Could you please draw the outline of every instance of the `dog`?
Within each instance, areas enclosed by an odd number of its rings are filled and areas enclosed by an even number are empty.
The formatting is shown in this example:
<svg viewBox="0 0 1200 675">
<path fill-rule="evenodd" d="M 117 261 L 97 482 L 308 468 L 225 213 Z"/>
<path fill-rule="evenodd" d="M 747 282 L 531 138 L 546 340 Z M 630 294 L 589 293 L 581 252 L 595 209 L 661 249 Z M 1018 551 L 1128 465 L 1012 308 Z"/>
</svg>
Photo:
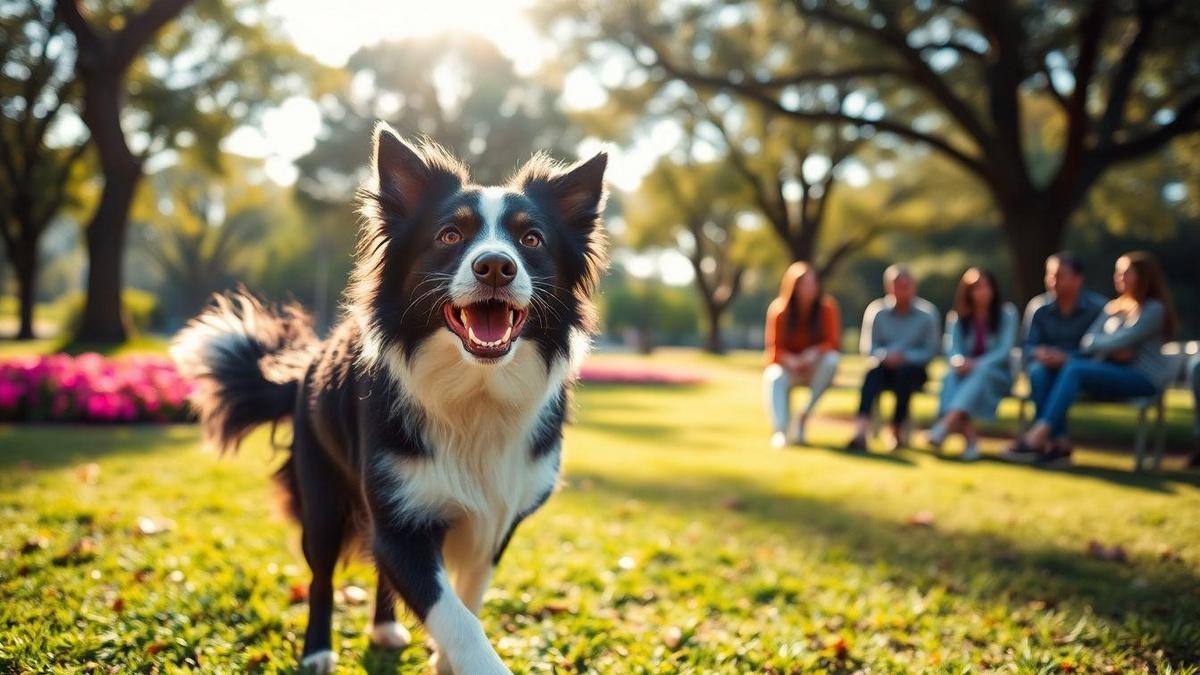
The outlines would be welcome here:
<svg viewBox="0 0 1200 675">
<path fill-rule="evenodd" d="M 302 530 L 302 549 L 312 573 L 302 669 L 329 673 L 337 663 L 331 640 L 334 565 L 356 548 L 369 553 L 379 572 L 370 642 L 384 648 L 403 648 L 411 638 L 394 613 L 397 598 L 423 623 L 436 646 L 432 664 L 436 672 L 469 675 L 509 672 L 488 640 L 477 615 L 491 577 L 518 525 L 548 500 L 558 482 L 563 431 L 575 374 L 596 326 L 592 296 L 606 266 L 604 152 L 570 167 L 536 154 L 502 187 L 475 186 L 463 164 L 431 141 L 406 141 L 381 122 L 374 133 L 371 176 L 359 192 L 361 226 L 342 319 L 322 341 L 305 313 L 295 305 L 269 306 L 243 290 L 219 296 L 172 341 L 171 353 L 181 372 L 197 382 L 191 401 L 208 441 L 221 449 L 234 449 L 254 427 L 292 418 L 291 452 L 276 477 Z"/>
</svg>

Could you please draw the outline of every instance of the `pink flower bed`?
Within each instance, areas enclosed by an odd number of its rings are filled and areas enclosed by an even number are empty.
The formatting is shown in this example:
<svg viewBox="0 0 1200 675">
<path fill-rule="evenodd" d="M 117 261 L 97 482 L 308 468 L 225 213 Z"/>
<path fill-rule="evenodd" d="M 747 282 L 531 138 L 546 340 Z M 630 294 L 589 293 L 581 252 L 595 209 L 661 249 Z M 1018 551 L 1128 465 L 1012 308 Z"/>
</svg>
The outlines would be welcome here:
<svg viewBox="0 0 1200 675">
<path fill-rule="evenodd" d="M 92 352 L 74 357 L 64 354 L 15 358 L 0 362 L 0 421 L 131 423 L 135 422 L 178 422 L 188 420 L 185 399 L 191 389 L 190 384 L 179 376 L 170 360 L 164 356 L 139 355 L 108 359 Z"/>
<path fill-rule="evenodd" d="M 74 357 L 64 354 L 23 357 L 0 361 L 0 421 L 119 423 L 150 422 L 181 422 L 190 420 L 185 402 L 192 385 L 179 375 L 167 356 L 139 355 L 108 359 L 92 352 Z M 590 363 L 583 366 L 580 376 L 581 382 L 608 384 L 688 385 L 702 383 L 705 379 L 698 374 L 636 364 Z"/>
<path fill-rule="evenodd" d="M 579 380 L 586 383 L 619 384 L 675 385 L 691 385 L 703 383 L 706 379 L 696 372 L 685 372 L 636 364 L 600 363 L 585 363 L 581 369 Z"/>
</svg>

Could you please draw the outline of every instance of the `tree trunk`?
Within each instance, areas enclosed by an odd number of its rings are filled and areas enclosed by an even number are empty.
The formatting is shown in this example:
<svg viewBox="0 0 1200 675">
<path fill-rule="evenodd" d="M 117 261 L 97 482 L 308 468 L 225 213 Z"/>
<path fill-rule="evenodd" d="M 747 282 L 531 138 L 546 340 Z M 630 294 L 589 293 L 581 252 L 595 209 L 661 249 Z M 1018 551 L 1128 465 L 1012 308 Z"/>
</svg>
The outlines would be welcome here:
<svg viewBox="0 0 1200 675">
<path fill-rule="evenodd" d="M 87 228 L 88 272 L 84 314 L 73 340 L 80 342 L 119 343 L 128 338 L 130 325 L 121 300 L 123 258 L 130 210 L 137 185 L 142 175 L 141 161 L 129 150 L 120 121 L 122 101 L 122 82 L 120 73 L 93 70 L 85 80 L 84 116 L 100 159 L 104 182 L 99 204 Z"/>
<path fill-rule="evenodd" d="M 1048 208 L 1038 208 L 1041 204 L 1035 203 L 1019 208 L 1003 209 L 1003 226 L 1010 254 L 1016 300 L 1022 306 L 1044 289 L 1044 269 L 1046 258 L 1060 250 L 1066 227 L 1066 216 L 1057 214 L 1055 210 Z"/>
<path fill-rule="evenodd" d="M 706 318 L 705 336 L 703 346 L 706 352 L 718 355 L 726 353 L 721 333 L 721 320 L 725 307 L 712 302 L 703 302 Z"/>
<path fill-rule="evenodd" d="M 16 340 L 31 340 L 35 338 L 34 327 L 34 311 L 37 270 L 37 251 L 36 240 L 29 242 L 22 238 L 17 241 L 18 250 L 13 251 L 14 271 L 18 288 L 19 310 L 19 328 Z"/>
<path fill-rule="evenodd" d="M 123 258 L 129 213 L 140 174 L 140 168 L 134 162 L 130 169 L 116 174 L 105 171 L 105 183 L 98 208 L 87 228 L 86 237 L 89 263 L 88 267 L 86 297 L 83 316 L 74 339 L 80 342 L 121 343 L 129 337 L 130 325 L 123 306 L 121 295 L 123 284 Z"/>
</svg>

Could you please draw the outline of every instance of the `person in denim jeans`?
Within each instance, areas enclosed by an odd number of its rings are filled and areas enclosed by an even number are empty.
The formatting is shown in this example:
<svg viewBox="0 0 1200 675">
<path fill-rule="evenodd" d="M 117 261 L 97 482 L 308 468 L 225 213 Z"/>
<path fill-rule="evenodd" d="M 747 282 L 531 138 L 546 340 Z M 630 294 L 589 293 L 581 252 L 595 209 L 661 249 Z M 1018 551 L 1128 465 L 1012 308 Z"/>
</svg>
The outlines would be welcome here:
<svg viewBox="0 0 1200 675">
<path fill-rule="evenodd" d="M 1074 254 L 1063 251 L 1048 258 L 1045 267 L 1045 292 L 1030 301 L 1025 311 L 1024 326 L 1023 361 L 1030 385 L 1030 392 L 1036 416 L 1045 408 L 1051 390 L 1068 359 L 1079 356 L 1082 339 L 1105 305 L 1105 297 L 1083 288 L 1084 277 L 1082 264 Z M 1006 460 L 1023 463 L 1035 461 L 1041 454 L 1035 451 L 1020 452 L 1020 444 L 1016 443 L 1001 456 Z M 1069 451 L 1069 446 L 1064 438 L 1051 438 L 1051 444 L 1059 451 Z"/>
<path fill-rule="evenodd" d="M 1161 351 L 1163 343 L 1172 336 L 1176 327 L 1176 319 L 1168 288 L 1160 267 L 1148 252 L 1132 252 L 1120 257 L 1115 266 L 1114 285 L 1120 296 L 1106 304 L 1081 341 L 1081 354 L 1089 358 L 1069 358 L 1058 377 L 1035 423 L 1021 438 L 1015 451 L 1024 452 L 1041 452 L 1038 463 L 1044 465 L 1070 464 L 1070 450 L 1053 447 L 1050 439 L 1067 437 L 1067 413 L 1082 390 L 1101 398 L 1119 399 L 1152 396 L 1164 388 L 1170 375 L 1167 361 Z"/>
</svg>

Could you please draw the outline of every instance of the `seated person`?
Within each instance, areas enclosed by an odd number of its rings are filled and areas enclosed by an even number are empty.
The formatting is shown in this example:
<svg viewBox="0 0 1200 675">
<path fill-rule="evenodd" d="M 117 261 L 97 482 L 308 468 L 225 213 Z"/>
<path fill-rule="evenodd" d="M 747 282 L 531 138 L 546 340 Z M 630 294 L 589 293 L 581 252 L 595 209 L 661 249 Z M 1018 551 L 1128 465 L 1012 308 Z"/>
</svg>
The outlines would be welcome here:
<svg viewBox="0 0 1200 675">
<path fill-rule="evenodd" d="M 1162 353 L 1162 345 L 1174 332 L 1176 320 L 1168 288 L 1160 268 L 1152 256 L 1145 252 L 1131 252 L 1117 259 L 1113 283 L 1119 296 L 1106 304 L 1081 341 L 1081 355 L 1089 358 L 1069 358 L 1059 374 L 1035 423 L 1020 439 L 1016 452 L 1041 452 L 1035 463 L 1047 466 L 1069 465 L 1072 458 L 1068 444 L 1066 448 L 1053 446 L 1049 440 L 1066 437 L 1067 412 L 1082 390 L 1101 398 L 1128 398 L 1152 396 L 1164 388 L 1170 375 L 1167 362 Z"/>
<path fill-rule="evenodd" d="M 781 282 L 779 295 L 768 308 L 765 333 L 766 355 L 769 364 L 764 373 L 764 389 L 773 432 L 772 445 L 778 449 L 789 443 L 804 444 L 806 425 L 821 396 L 830 385 L 835 375 L 840 354 L 841 319 L 838 304 L 831 296 L 824 294 L 817 271 L 807 263 L 795 262 L 786 271 Z M 807 385 L 810 390 L 809 399 L 803 411 L 789 424 L 790 393 L 793 387 Z"/>
<path fill-rule="evenodd" d="M 860 343 L 861 352 L 869 356 L 869 370 L 863 382 L 854 436 L 846 448 L 853 450 L 865 450 L 871 413 L 877 398 L 885 390 L 894 391 L 896 399 L 890 449 L 896 449 L 906 444 L 904 429 L 907 420 L 911 395 L 923 387 L 927 377 L 926 368 L 929 362 L 938 352 L 940 314 L 932 304 L 916 295 L 916 281 L 904 266 L 892 265 L 884 273 L 885 297 L 873 301 L 864 313 Z"/>
<path fill-rule="evenodd" d="M 1032 299 L 1025 312 L 1025 338 L 1022 351 L 1023 361 L 1028 378 L 1036 417 L 1044 409 L 1050 391 L 1063 367 L 1069 358 L 1078 356 L 1082 338 L 1102 309 L 1106 301 L 1102 296 L 1084 288 L 1084 277 L 1082 265 L 1078 258 L 1070 252 L 1061 252 L 1047 258 L 1044 279 L 1046 292 Z M 1016 444 L 1002 456 L 1009 461 L 1033 462 L 1040 454 L 1018 452 Z M 1067 449 L 1064 438 L 1052 438 L 1050 442 L 1060 449 Z"/>
<path fill-rule="evenodd" d="M 955 297 L 954 309 L 948 314 L 944 337 L 945 351 L 949 367 L 943 379 L 939 404 L 939 418 L 928 434 L 930 444 L 939 450 L 949 433 L 961 432 L 966 440 L 966 447 L 961 457 L 964 461 L 974 461 L 980 458 L 977 435 L 973 425 L 975 419 L 994 420 L 999 403 L 1012 387 L 1010 355 L 1015 343 L 1018 326 L 1018 315 L 1015 305 L 1003 302 L 993 273 L 979 268 L 969 268 L 960 280 Z"/>
</svg>

